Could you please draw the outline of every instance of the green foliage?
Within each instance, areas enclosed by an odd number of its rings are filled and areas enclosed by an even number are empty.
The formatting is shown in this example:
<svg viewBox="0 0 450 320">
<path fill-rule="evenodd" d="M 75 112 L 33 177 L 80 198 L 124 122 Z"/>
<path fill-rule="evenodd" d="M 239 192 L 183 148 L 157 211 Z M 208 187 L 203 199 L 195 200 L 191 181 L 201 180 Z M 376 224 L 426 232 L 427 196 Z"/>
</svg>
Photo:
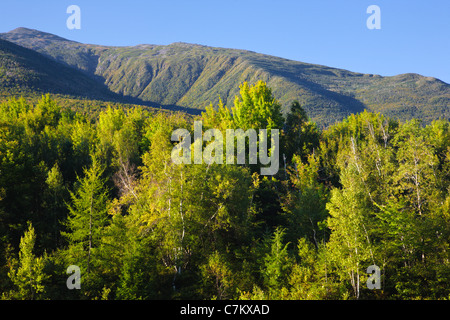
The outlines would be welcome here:
<svg viewBox="0 0 450 320">
<path fill-rule="evenodd" d="M 303 163 L 299 156 L 294 155 L 294 168 L 290 168 L 289 173 L 289 180 L 286 181 L 291 185 L 286 190 L 283 201 L 283 211 L 289 227 L 287 231 L 288 238 L 292 241 L 297 241 L 300 235 L 307 238 L 317 246 L 323 241 L 327 239 L 326 229 L 323 225 L 323 221 L 327 218 L 328 214 L 326 207 L 329 196 L 329 191 L 323 184 L 319 182 L 319 163 L 316 156 L 309 154 L 307 162 Z"/>
<path fill-rule="evenodd" d="M 71 192 L 72 205 L 69 206 L 69 214 L 65 225 L 68 231 L 61 234 L 67 238 L 69 245 L 68 256 L 68 260 L 81 267 L 89 274 L 91 271 L 95 250 L 99 246 L 104 228 L 108 224 L 107 207 L 108 196 L 104 181 L 101 177 L 105 168 L 94 157 L 90 168 L 84 170 L 84 178 L 78 178 L 78 185 L 75 192 Z"/>
<path fill-rule="evenodd" d="M 243 83 L 231 109 L 221 102 L 216 110 L 211 106 L 200 116 L 205 128 L 278 128 L 281 137 L 279 173 L 271 177 L 260 177 L 257 165 L 177 164 L 171 161 L 173 130 L 183 128 L 192 133 L 193 117 L 177 112 L 151 112 L 144 108 L 121 105 L 105 106 L 89 114 L 79 112 L 47 95 L 35 102 L 24 99 L 12 99 L 0 104 L 0 287 L 3 299 L 395 299 L 445 299 L 449 297 L 450 179 L 450 124 L 444 119 L 424 125 L 416 120 L 401 122 L 367 111 L 353 115 L 323 131 L 310 121 L 300 103 L 291 104 L 292 113 L 284 119 L 274 91 L 263 81 L 254 85 Z M 366 268 L 374 264 L 382 269 L 381 290 L 368 290 Z M 81 290 L 67 290 L 67 267 L 73 264 L 81 268 Z"/>
<path fill-rule="evenodd" d="M 287 248 L 288 244 L 283 245 L 283 240 L 284 232 L 278 228 L 274 233 L 274 234 L 270 242 L 270 251 L 264 257 L 262 263 L 262 272 L 263 282 L 265 286 L 270 290 L 276 291 L 283 287 L 287 281 L 286 276 L 287 278 L 288 272 L 292 268 L 292 263 L 288 254 Z"/>
<path fill-rule="evenodd" d="M 291 161 L 294 154 L 299 155 L 304 160 L 306 160 L 307 156 L 319 147 L 320 133 L 315 123 L 310 122 L 305 110 L 302 107 L 298 101 L 294 101 L 286 118 L 284 130 L 285 132 L 284 140 L 285 150 L 285 156 L 287 161 Z"/>
<path fill-rule="evenodd" d="M 202 276 L 204 280 L 206 290 L 210 289 L 212 293 L 206 292 L 204 293 L 211 295 L 211 299 L 219 299 L 219 300 L 232 298 L 234 286 L 233 279 L 233 273 L 230 265 L 226 258 L 221 255 L 217 250 L 214 253 L 210 255 L 208 259 L 206 264 L 201 267 L 202 271 Z"/>
<path fill-rule="evenodd" d="M 34 253 L 33 254 L 36 238 L 35 230 L 30 223 L 26 232 L 20 241 L 19 259 L 11 262 L 10 271 L 8 275 L 14 285 L 15 289 L 2 296 L 3 299 L 9 299 L 30 300 L 41 299 L 45 297 L 44 292 L 45 288 L 43 284 L 47 277 L 47 276 L 44 272 L 44 267 L 45 261 L 43 257 L 36 257 Z"/>
</svg>

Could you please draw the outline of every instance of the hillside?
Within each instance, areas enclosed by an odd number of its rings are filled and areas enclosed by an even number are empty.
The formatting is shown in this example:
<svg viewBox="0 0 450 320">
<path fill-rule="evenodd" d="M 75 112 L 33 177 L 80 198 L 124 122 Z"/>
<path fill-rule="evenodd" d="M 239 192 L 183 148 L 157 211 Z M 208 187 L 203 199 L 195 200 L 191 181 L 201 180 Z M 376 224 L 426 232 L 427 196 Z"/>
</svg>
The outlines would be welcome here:
<svg viewBox="0 0 450 320">
<path fill-rule="evenodd" d="M 94 99 L 102 99 L 111 100 L 116 99 L 117 95 L 111 92 L 106 86 L 83 73 L 73 68 L 65 66 L 39 53 L 17 45 L 13 43 L 0 39 L 0 87 L 2 95 L 16 94 L 43 93 L 49 93 L 71 95 L 79 97 L 88 97 Z"/>
<path fill-rule="evenodd" d="M 414 74 L 406 74 L 390 77 L 368 74 L 362 74 L 340 69 L 294 61 L 244 50 L 218 48 L 184 43 L 175 43 L 168 45 L 141 45 L 126 47 L 109 47 L 75 42 L 47 33 L 24 28 L 19 28 L 7 33 L 0 34 L 1 38 L 36 51 L 81 71 L 92 79 L 102 82 L 113 92 L 139 101 L 168 106 L 176 106 L 203 109 L 210 103 L 217 104 L 219 97 L 230 106 L 239 89 L 239 84 L 245 81 L 253 82 L 263 80 L 272 88 L 275 96 L 282 103 L 285 113 L 292 101 L 299 100 L 313 120 L 325 126 L 335 122 L 352 113 L 368 110 L 382 113 L 395 118 L 408 119 L 413 117 L 420 118 L 427 122 L 439 118 L 450 118 L 450 85 L 434 78 L 429 78 Z"/>
</svg>

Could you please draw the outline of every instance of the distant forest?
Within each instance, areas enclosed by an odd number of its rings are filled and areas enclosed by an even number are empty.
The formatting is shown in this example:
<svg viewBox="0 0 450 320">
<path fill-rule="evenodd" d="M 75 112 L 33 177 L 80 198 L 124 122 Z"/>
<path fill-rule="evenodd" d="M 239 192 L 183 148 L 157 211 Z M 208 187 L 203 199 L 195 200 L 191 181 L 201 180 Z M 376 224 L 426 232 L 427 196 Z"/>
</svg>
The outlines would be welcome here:
<svg viewBox="0 0 450 320">
<path fill-rule="evenodd" d="M 36 102 L 14 97 L 0 104 L 0 298 L 8 299 L 278 299 L 450 299 L 450 126 L 448 120 L 437 120 L 425 125 L 418 120 L 400 121 L 366 111 L 352 115 L 326 128 L 321 128 L 309 119 L 299 102 L 293 102 L 286 116 L 282 114 L 280 104 L 265 82 L 242 84 L 232 106 L 211 106 L 199 116 L 116 105 L 83 112 L 56 102 L 49 94 Z M 280 169 L 275 176 L 260 176 L 260 165 L 174 164 L 170 155 L 176 143 L 171 141 L 172 132 L 181 127 L 193 132 L 194 120 L 202 120 L 204 129 L 280 129 Z M 79 266 L 81 276 L 80 289 L 67 287 L 68 266 Z M 367 270 L 371 265 L 379 268 L 378 289 L 368 286 L 374 276 Z"/>
</svg>

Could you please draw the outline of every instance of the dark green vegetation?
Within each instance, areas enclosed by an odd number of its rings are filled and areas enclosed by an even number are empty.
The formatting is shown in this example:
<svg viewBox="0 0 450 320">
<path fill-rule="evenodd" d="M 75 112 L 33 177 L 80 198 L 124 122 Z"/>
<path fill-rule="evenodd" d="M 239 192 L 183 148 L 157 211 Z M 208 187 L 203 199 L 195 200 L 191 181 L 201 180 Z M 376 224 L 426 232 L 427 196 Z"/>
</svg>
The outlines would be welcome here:
<svg viewBox="0 0 450 320">
<path fill-rule="evenodd" d="M 106 86 L 94 80 L 82 72 L 70 67 L 61 64 L 37 52 L 0 39 L 0 87 L 3 95 L 17 94 L 26 95 L 32 95 L 36 92 L 46 92 L 99 99 L 113 100 L 116 95 L 108 90 Z"/>
<path fill-rule="evenodd" d="M 350 116 L 323 131 L 310 121 L 299 103 L 292 103 L 290 115 L 283 117 L 271 90 L 261 81 L 254 86 L 242 85 L 231 114 L 227 107 L 208 108 L 202 116 L 203 128 L 281 128 L 280 172 L 274 177 L 260 177 L 258 165 L 176 165 L 171 160 L 171 133 L 179 127 L 192 131 L 193 118 L 182 113 L 152 112 L 138 108 L 106 108 L 94 114 L 84 115 L 61 106 L 47 96 L 35 103 L 12 99 L 0 105 L 0 293 L 4 299 L 239 299 L 414 299 L 419 298 L 448 299 L 450 295 L 450 194 L 450 123 L 440 119 L 424 126 L 417 120 L 400 123 L 383 115 L 367 112 Z M 366 268 L 374 263 L 381 268 L 381 290 L 368 290 Z M 70 264 L 81 267 L 81 290 L 68 290 L 66 269 Z"/>
<path fill-rule="evenodd" d="M 41 53 L 57 61 L 82 71 L 89 77 L 121 96 L 136 99 L 128 103 L 143 104 L 170 107 L 177 106 L 204 110 L 210 103 L 217 104 L 220 95 L 225 104 L 231 104 L 238 91 L 239 84 L 245 81 L 255 84 L 257 80 L 263 80 L 270 86 L 281 104 L 283 113 L 287 113 L 292 102 L 298 100 L 311 118 L 320 126 L 327 126 L 341 120 L 353 113 L 361 112 L 365 109 L 401 120 L 416 118 L 428 123 L 439 118 L 450 119 L 450 85 L 434 78 L 425 77 L 415 74 L 406 74 L 390 77 L 357 73 L 335 68 L 299 62 L 242 50 L 218 48 L 182 43 L 174 43 L 170 45 L 141 45 L 130 47 L 110 47 L 78 43 L 51 34 L 24 28 L 19 28 L 7 33 L 0 34 L 0 38 L 10 41 Z M 91 92 L 80 89 L 82 93 Z"/>
</svg>

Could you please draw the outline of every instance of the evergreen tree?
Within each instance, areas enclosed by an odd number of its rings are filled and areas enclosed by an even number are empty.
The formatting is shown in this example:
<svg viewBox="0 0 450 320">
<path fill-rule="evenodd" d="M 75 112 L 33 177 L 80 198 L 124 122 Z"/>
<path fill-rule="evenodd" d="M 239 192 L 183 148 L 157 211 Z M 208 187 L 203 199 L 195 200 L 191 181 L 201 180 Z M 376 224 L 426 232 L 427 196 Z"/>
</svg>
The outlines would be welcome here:
<svg viewBox="0 0 450 320">
<path fill-rule="evenodd" d="M 45 261 L 43 257 L 38 257 L 33 253 L 36 239 L 36 233 L 31 223 L 29 223 L 28 229 L 20 241 L 19 259 L 12 262 L 8 276 L 16 287 L 2 298 L 26 300 L 33 300 L 43 298 L 45 291 L 44 282 L 48 277 L 44 272 Z"/>
<path fill-rule="evenodd" d="M 107 208 L 108 196 L 108 192 L 105 186 L 105 181 L 102 177 L 104 167 L 94 157 L 90 168 L 84 170 L 84 177 L 78 179 L 78 183 L 75 192 L 70 192 L 72 202 L 69 206 L 69 215 L 65 224 L 67 231 L 62 233 L 69 243 L 69 254 L 72 261 L 89 274 L 92 270 L 94 254 L 95 248 L 99 247 L 103 231 L 108 222 Z"/>
</svg>

